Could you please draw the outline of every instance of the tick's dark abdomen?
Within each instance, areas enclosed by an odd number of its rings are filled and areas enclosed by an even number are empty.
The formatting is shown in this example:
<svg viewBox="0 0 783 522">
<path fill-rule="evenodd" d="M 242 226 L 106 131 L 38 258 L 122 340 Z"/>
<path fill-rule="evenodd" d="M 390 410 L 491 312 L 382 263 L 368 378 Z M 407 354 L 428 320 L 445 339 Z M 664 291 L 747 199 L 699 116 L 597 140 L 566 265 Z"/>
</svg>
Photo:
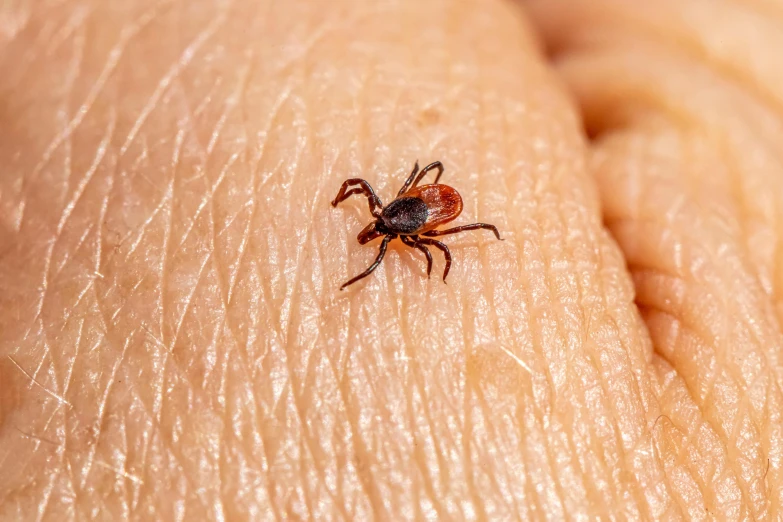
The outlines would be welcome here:
<svg viewBox="0 0 783 522">
<path fill-rule="evenodd" d="M 426 203 L 422 200 L 414 197 L 401 197 L 393 201 L 382 210 L 382 219 L 385 226 L 390 232 L 400 234 L 411 234 L 418 230 L 427 222 L 428 210 Z"/>
</svg>

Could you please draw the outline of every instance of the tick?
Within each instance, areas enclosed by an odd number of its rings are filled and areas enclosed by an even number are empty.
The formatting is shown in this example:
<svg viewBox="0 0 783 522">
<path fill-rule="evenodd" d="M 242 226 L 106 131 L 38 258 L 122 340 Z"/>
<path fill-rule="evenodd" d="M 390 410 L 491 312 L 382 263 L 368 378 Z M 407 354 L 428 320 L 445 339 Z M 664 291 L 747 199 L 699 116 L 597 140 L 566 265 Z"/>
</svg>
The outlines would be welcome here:
<svg viewBox="0 0 783 522">
<path fill-rule="evenodd" d="M 499 231 L 494 225 L 483 223 L 476 223 L 443 230 L 435 230 L 439 226 L 452 221 L 459 216 L 463 208 L 461 195 L 452 187 L 437 183 L 445 170 L 440 161 L 436 161 L 419 170 L 418 162 L 393 201 L 385 207 L 368 182 L 359 178 L 346 179 L 335 198 L 331 203 L 334 206 L 355 194 L 362 194 L 367 197 L 371 214 L 376 218 L 361 231 L 357 238 L 359 243 L 363 245 L 379 237 L 383 238 L 377 258 L 365 271 L 343 284 L 340 290 L 371 274 L 380 264 L 386 252 L 388 243 L 393 239 L 398 238 L 406 245 L 422 252 L 428 261 L 427 274 L 429 278 L 432 267 L 432 256 L 427 246 L 434 246 L 443 252 L 446 262 L 443 278 L 444 283 L 450 270 L 452 259 L 448 247 L 443 243 L 432 238 L 471 230 L 482 229 L 491 230 L 500 241 Z M 423 177 L 431 170 L 438 170 L 433 184 L 417 186 Z"/>
</svg>

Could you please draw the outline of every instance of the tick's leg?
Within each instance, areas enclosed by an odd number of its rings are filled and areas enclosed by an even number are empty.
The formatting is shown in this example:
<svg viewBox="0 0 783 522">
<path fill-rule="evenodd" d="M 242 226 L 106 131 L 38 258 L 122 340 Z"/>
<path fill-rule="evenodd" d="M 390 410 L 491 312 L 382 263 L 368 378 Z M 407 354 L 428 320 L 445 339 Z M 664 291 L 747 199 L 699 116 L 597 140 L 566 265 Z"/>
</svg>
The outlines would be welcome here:
<svg viewBox="0 0 783 522">
<path fill-rule="evenodd" d="M 496 236 L 498 240 L 502 240 L 497 229 L 494 225 L 482 223 L 471 224 L 457 227 L 445 230 L 432 230 L 424 233 L 423 235 L 427 236 L 434 237 L 458 233 L 460 232 L 481 229 L 491 230 Z"/>
<path fill-rule="evenodd" d="M 433 184 L 437 184 L 444 170 L 442 163 L 439 160 L 426 166 L 416 175 L 418 168 L 418 162 L 412 173 L 398 194 L 398 197 L 409 190 L 415 187 L 430 170 L 437 169 L 438 173 Z"/>
<path fill-rule="evenodd" d="M 371 214 L 376 217 L 380 217 L 380 213 L 383 207 L 381 200 L 377 196 L 367 181 L 359 178 L 352 178 L 345 181 L 334 200 L 330 203 L 335 206 L 342 201 L 355 194 L 363 194 L 367 197 Z M 359 185 L 359 187 L 348 189 L 353 185 Z"/>
<path fill-rule="evenodd" d="M 411 187 L 415 187 L 421 180 L 430 170 L 437 169 L 438 173 L 433 184 L 437 184 L 444 171 L 444 167 L 440 161 L 435 161 L 422 169 L 417 178 Z"/>
<path fill-rule="evenodd" d="M 444 283 L 449 272 L 452 260 L 450 252 L 447 246 L 441 242 L 433 239 L 423 238 L 419 238 L 418 241 L 419 244 L 426 244 L 434 246 L 442 251 L 443 251 L 446 262 L 445 268 L 443 276 Z"/>
<path fill-rule="evenodd" d="M 398 197 L 408 190 L 415 177 L 419 170 L 418 160 L 416 161 L 413 169 L 411 173 L 404 184 L 398 193 Z"/>
<path fill-rule="evenodd" d="M 427 273 L 429 279 L 431 271 L 433 260 L 431 254 L 428 249 L 424 245 L 417 243 L 418 238 L 414 237 L 412 238 L 408 236 L 402 235 L 400 238 L 404 244 L 410 247 L 415 248 L 421 251 L 425 254 L 428 264 Z"/>
<path fill-rule="evenodd" d="M 377 267 L 381 262 L 386 252 L 389 241 L 396 236 L 386 235 L 381 244 L 379 253 L 375 261 L 365 271 L 353 278 L 348 281 L 341 286 L 340 290 L 371 274 Z"/>
</svg>

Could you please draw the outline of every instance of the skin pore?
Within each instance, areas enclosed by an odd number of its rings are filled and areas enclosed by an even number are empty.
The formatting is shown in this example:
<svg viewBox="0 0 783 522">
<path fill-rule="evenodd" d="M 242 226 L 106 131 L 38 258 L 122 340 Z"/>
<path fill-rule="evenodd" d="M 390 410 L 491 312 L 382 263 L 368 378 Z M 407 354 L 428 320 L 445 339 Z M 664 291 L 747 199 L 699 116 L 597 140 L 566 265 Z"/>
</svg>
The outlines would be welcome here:
<svg viewBox="0 0 783 522">
<path fill-rule="evenodd" d="M 0 520 L 150 519 L 527 520 L 614 516 L 619 519 L 776 520 L 783 508 L 783 368 L 781 364 L 783 193 L 783 94 L 781 45 L 783 6 L 773 0 L 628 2 L 621 0 L 441 0 L 357 1 L 15 0 L 0 9 Z M 359 246 L 355 236 L 370 219 L 366 200 L 352 198 L 335 209 L 329 203 L 347 177 L 364 177 L 386 203 L 392 200 L 415 160 L 444 162 L 443 182 L 459 190 L 466 207 L 453 226 L 476 222 L 496 224 L 505 242 L 480 233 L 444 237 L 454 257 L 447 285 L 427 276 L 423 254 L 393 240 L 382 265 L 368 278 L 339 293 L 340 284 L 372 263 L 379 241 Z M 433 275 L 443 269 L 442 256 L 434 256 Z"/>
</svg>

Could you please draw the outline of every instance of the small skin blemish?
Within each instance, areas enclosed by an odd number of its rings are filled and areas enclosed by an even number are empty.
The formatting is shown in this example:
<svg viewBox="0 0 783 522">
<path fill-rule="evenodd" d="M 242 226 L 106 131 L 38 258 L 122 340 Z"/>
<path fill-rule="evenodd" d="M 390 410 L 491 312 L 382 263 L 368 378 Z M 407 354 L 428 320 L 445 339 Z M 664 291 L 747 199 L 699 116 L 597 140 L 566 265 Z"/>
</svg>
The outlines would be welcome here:
<svg viewBox="0 0 783 522">
<path fill-rule="evenodd" d="M 436 125 L 441 122 L 442 115 L 441 111 L 435 108 L 427 108 L 420 112 L 417 119 L 417 123 L 419 127 L 427 127 Z"/>
</svg>

